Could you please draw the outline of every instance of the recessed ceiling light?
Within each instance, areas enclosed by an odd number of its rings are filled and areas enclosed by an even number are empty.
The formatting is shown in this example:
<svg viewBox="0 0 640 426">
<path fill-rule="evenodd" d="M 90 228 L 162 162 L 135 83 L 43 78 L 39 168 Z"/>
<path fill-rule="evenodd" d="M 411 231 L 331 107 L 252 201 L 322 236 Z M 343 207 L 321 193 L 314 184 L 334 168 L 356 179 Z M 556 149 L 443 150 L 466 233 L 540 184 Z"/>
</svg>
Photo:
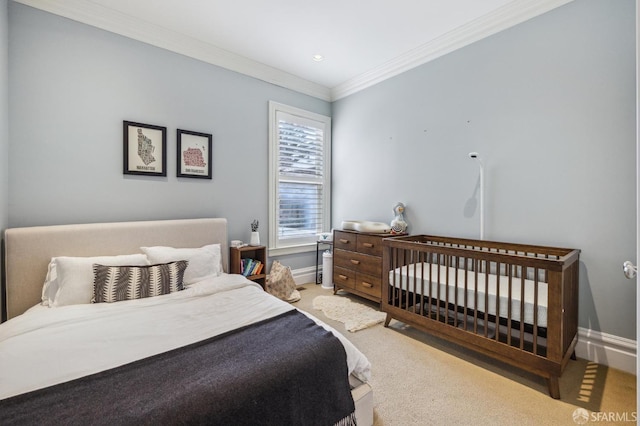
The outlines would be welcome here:
<svg viewBox="0 0 640 426">
<path fill-rule="evenodd" d="M 324 55 L 317 54 L 313 55 L 312 59 L 317 62 L 323 61 L 324 57 L 322 56 Z"/>
</svg>

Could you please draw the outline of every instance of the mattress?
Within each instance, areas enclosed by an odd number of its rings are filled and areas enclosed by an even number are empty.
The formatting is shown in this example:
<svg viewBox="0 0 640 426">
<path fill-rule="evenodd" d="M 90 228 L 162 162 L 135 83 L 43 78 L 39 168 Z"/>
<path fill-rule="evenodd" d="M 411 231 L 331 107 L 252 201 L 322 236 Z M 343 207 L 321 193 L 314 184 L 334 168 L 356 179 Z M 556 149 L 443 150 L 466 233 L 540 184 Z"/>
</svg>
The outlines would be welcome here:
<svg viewBox="0 0 640 426">
<path fill-rule="evenodd" d="M 475 272 L 443 265 L 417 263 L 397 268 L 389 273 L 389 282 L 391 286 L 427 297 L 431 289 L 431 298 L 438 298 L 442 301 L 446 300 L 452 305 L 457 299 L 457 306 L 462 307 L 505 318 L 509 318 L 509 305 L 511 308 L 511 315 L 509 319 L 534 325 L 534 312 L 536 312 L 536 283 L 532 280 L 511 277 L 511 300 L 509 304 L 509 277 L 501 275 L 477 273 L 477 282 Z M 537 327 L 547 327 L 547 305 L 548 297 L 547 284 L 539 281 L 537 285 Z M 524 292 L 522 292 L 522 285 L 524 281 Z M 477 298 L 474 296 L 477 286 Z M 467 282 L 465 291 L 465 277 Z"/>
<path fill-rule="evenodd" d="M 0 399 L 71 380 L 125 364 L 209 338 L 293 310 L 293 306 L 267 294 L 256 284 L 239 275 L 223 274 L 191 285 L 185 290 L 166 295 L 122 302 L 72 305 L 52 308 L 38 305 L 0 326 Z M 365 382 L 370 379 L 370 364 L 366 357 L 341 334 L 311 315 L 304 313 L 317 323 L 334 334 L 345 347 L 349 372 Z"/>
</svg>

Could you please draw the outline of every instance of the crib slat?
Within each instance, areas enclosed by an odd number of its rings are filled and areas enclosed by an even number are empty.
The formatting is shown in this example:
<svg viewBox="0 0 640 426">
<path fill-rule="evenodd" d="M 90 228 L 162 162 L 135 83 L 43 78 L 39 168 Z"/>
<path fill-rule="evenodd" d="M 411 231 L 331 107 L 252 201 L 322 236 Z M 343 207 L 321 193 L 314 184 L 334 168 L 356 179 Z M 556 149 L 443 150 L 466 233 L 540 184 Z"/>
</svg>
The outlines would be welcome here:
<svg viewBox="0 0 640 426">
<path fill-rule="evenodd" d="M 433 301 L 436 303 L 435 314 L 435 318 L 437 322 L 439 319 L 439 310 L 437 307 L 439 303 L 440 299 L 440 271 L 440 253 L 434 254 L 433 263 L 435 270 L 431 272 L 434 274 L 433 282 L 435 286 L 435 293 Z M 433 313 L 434 302 L 432 303 L 431 308 Z"/>
<path fill-rule="evenodd" d="M 512 296 L 513 274 L 513 265 L 509 264 L 508 267 L 508 302 L 507 325 L 507 345 L 512 346 L 511 340 L 512 332 Z"/>
<path fill-rule="evenodd" d="M 428 285 L 428 303 L 427 314 L 430 315 L 431 313 L 433 297 L 433 276 L 432 278 L 433 269 L 432 271 L 433 254 L 429 253 L 428 257 L 428 261 L 426 265 L 427 267 L 427 277 L 426 277 Z"/>
<path fill-rule="evenodd" d="M 399 294 L 399 290 L 401 283 L 401 277 L 397 277 L 395 273 L 394 275 L 394 285 L 393 300 L 394 306 L 397 306 L 397 298 Z M 399 254 L 399 250 L 395 250 L 392 257 L 393 259 L 393 270 L 400 267 L 399 266 L 398 258 Z"/>
<path fill-rule="evenodd" d="M 524 304 L 525 286 L 526 268 L 521 266 L 521 275 L 520 280 L 521 278 L 520 302 L 520 317 L 519 321 L 520 325 L 520 334 L 519 336 L 520 340 L 520 344 L 519 346 L 522 351 L 524 348 L 524 333 L 525 329 L 524 328 L 525 324 L 524 317 Z"/>
<path fill-rule="evenodd" d="M 468 288 L 469 266 L 472 259 L 465 258 L 464 279 L 464 301 L 463 324 L 463 328 L 468 331 Z"/>
<path fill-rule="evenodd" d="M 424 315 L 424 280 L 421 275 L 420 280 L 420 289 L 416 290 L 419 295 L 416 301 L 414 301 L 417 311 L 418 315 Z M 417 252 L 415 261 L 413 265 L 414 272 L 413 273 L 415 278 L 414 282 L 417 287 L 418 274 L 418 266 L 424 257 L 423 253 Z"/>
<path fill-rule="evenodd" d="M 424 272 L 424 266 L 423 268 L 425 258 L 428 254 L 418 252 L 416 261 L 414 265 L 415 265 L 414 275 L 418 277 L 417 271 L 418 265 L 422 265 L 420 269 L 420 288 L 419 292 L 420 296 L 419 297 L 420 315 L 426 315 L 425 298 L 424 285 L 425 287 Z"/>
<path fill-rule="evenodd" d="M 533 310 L 534 308 L 533 315 L 533 353 L 536 354 L 538 353 L 537 349 L 538 337 L 538 295 L 539 281 L 538 283 L 539 272 L 538 268 L 534 268 L 534 299 Z M 523 296 L 522 299 L 526 299 Z"/>
<path fill-rule="evenodd" d="M 501 308 L 500 304 L 501 300 L 500 294 L 501 282 L 501 264 L 499 261 L 496 266 L 497 285 L 496 298 L 496 313 L 494 321 L 496 333 L 495 331 L 495 340 L 499 342 L 500 326 L 500 321 L 499 319 L 501 315 Z"/>
<path fill-rule="evenodd" d="M 478 320 L 478 272 L 480 259 L 475 259 L 474 264 L 474 307 L 473 311 L 474 313 L 473 330 L 474 334 L 477 334 Z"/>
<path fill-rule="evenodd" d="M 446 281 L 445 290 L 445 294 L 444 319 L 445 323 L 449 324 L 449 296 L 450 276 L 450 272 L 449 268 L 451 260 L 451 256 L 447 255 L 445 258 L 445 283 Z M 440 310 L 438 308 L 438 313 Z"/>
<path fill-rule="evenodd" d="M 394 273 L 390 278 L 392 282 L 392 286 L 389 290 L 389 298 L 388 303 L 389 303 L 396 308 L 396 301 L 399 284 L 397 274 Z M 393 250 L 393 248 L 390 252 L 390 270 L 395 271 L 398 266 L 397 258 L 399 250 Z"/>
<path fill-rule="evenodd" d="M 409 303 L 410 287 L 411 284 L 409 278 L 410 259 L 407 258 L 410 254 L 410 250 L 405 250 L 404 253 L 404 259 L 403 265 L 406 265 L 405 269 L 406 281 L 406 290 L 404 294 L 404 301 L 403 305 L 407 308 L 409 307 Z"/>
<path fill-rule="evenodd" d="M 490 263 L 488 268 L 487 266 L 487 261 L 484 261 L 484 281 L 485 285 L 484 294 L 485 294 L 484 301 L 484 337 L 488 337 L 489 312 L 489 275 Z"/>
<path fill-rule="evenodd" d="M 459 306 L 458 285 L 459 279 L 460 261 L 460 257 L 456 256 L 455 276 L 455 282 L 454 305 L 454 327 L 458 327 L 459 318 L 458 314 L 459 310 Z"/>
</svg>

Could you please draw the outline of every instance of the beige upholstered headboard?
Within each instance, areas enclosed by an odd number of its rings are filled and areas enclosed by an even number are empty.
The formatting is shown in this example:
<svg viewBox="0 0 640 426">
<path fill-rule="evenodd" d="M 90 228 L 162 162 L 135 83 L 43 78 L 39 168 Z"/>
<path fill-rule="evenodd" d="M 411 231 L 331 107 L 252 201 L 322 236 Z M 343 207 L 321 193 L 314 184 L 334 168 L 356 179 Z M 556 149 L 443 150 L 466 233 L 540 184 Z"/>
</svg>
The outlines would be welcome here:
<svg viewBox="0 0 640 426">
<path fill-rule="evenodd" d="M 217 243 L 221 243 L 223 267 L 228 272 L 227 220 L 223 218 L 169 220 L 46 226 L 7 229 L 4 234 L 5 250 L 6 307 L 7 320 L 20 314 L 40 302 L 43 285 L 50 259 L 56 256 L 90 256 L 140 253 L 140 246 L 200 247 L 204 245 Z"/>
</svg>

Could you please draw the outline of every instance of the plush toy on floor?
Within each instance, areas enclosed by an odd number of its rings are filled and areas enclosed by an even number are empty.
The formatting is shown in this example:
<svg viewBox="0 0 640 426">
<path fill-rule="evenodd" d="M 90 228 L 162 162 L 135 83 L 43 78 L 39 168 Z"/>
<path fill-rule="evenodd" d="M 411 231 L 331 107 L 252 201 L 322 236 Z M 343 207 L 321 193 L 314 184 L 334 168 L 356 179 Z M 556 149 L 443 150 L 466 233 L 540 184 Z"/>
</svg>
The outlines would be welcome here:
<svg viewBox="0 0 640 426">
<path fill-rule="evenodd" d="M 404 219 L 403 213 L 405 209 L 404 203 L 398 202 L 393 209 L 395 215 L 394 219 L 390 222 L 391 228 L 391 234 L 400 234 L 406 232 L 407 224 Z"/>
</svg>

